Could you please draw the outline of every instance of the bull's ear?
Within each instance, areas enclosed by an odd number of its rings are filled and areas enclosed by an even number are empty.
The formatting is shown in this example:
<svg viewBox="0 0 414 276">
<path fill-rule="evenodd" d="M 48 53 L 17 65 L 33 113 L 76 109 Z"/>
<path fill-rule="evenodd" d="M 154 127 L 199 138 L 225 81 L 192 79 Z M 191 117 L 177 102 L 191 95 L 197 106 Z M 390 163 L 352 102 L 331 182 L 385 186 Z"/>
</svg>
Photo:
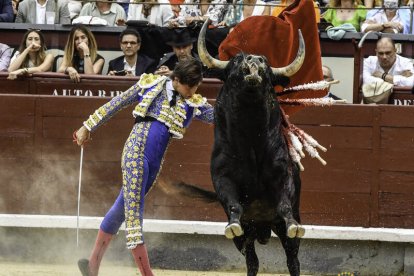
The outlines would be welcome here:
<svg viewBox="0 0 414 276">
<path fill-rule="evenodd" d="M 290 82 L 290 78 L 282 75 L 273 76 L 272 81 L 272 85 L 275 86 L 279 86 L 286 87 Z"/>
<path fill-rule="evenodd" d="M 208 78 L 216 78 L 222 80 L 220 81 L 225 81 L 226 79 L 226 74 L 224 69 L 214 68 L 209 68 L 208 70 L 207 68 L 203 74 L 203 77 Z"/>
</svg>

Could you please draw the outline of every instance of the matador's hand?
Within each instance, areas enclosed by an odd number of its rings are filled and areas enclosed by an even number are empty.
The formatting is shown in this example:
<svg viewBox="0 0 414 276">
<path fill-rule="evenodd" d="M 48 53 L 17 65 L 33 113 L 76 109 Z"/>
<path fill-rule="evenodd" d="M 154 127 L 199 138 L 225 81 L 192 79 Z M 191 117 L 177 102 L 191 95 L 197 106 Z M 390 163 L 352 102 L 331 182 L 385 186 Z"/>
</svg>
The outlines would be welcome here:
<svg viewBox="0 0 414 276">
<path fill-rule="evenodd" d="M 83 145 L 86 142 L 90 139 L 90 133 L 88 129 L 84 126 L 81 127 L 81 128 L 77 130 L 74 134 L 74 142 L 76 141 L 79 146 Z"/>
</svg>

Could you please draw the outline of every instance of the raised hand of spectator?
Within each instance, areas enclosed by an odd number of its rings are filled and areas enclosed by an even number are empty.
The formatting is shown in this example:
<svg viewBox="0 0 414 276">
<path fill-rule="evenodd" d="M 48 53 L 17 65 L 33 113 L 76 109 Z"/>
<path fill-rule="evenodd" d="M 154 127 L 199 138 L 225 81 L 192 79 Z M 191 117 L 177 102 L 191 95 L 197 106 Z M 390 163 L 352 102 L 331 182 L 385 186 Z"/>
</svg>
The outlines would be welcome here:
<svg viewBox="0 0 414 276">
<path fill-rule="evenodd" d="M 87 44 L 85 44 L 87 43 L 83 41 L 78 44 L 77 45 L 77 49 L 81 51 L 83 51 L 81 52 L 85 55 L 89 55 L 90 54 L 89 52 L 89 48 Z"/>
<path fill-rule="evenodd" d="M 27 47 L 28 51 L 32 51 L 30 50 L 36 51 L 40 49 L 41 45 L 38 43 L 34 41 Z"/>
</svg>

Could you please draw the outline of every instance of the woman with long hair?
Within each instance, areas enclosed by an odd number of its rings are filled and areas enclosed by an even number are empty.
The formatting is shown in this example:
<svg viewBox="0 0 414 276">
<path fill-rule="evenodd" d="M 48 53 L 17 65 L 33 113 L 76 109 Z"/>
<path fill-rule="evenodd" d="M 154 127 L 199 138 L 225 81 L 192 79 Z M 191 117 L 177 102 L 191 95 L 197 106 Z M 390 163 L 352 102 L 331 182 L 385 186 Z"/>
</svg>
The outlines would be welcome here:
<svg viewBox="0 0 414 276">
<path fill-rule="evenodd" d="M 62 63 L 57 72 L 68 74 L 71 79 L 76 82 L 80 81 L 80 74 L 88 74 L 90 75 L 101 74 L 105 61 L 103 57 L 98 54 L 97 45 L 95 38 L 91 31 L 86 27 L 82 25 L 78 25 L 73 27 L 69 35 L 64 51 L 64 55 Z"/>
<path fill-rule="evenodd" d="M 46 49 L 45 40 L 43 35 L 40 30 L 29 29 L 24 35 L 21 43 L 18 49 L 13 56 L 11 60 L 10 64 L 8 68 L 9 74 L 8 79 L 16 79 L 18 76 L 41 72 L 45 72 L 50 70 L 52 66 L 54 58 L 52 54 L 46 53 Z"/>
</svg>

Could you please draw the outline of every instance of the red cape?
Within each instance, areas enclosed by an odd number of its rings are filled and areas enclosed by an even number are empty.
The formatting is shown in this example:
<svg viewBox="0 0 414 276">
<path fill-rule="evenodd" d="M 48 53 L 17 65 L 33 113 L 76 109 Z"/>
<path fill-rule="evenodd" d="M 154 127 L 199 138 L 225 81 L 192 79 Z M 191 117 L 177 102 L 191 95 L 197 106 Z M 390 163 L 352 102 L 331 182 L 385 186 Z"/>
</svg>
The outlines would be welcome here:
<svg viewBox="0 0 414 276">
<path fill-rule="evenodd" d="M 219 48 L 219 58 L 222 60 L 228 60 L 241 51 L 246 53 L 262 55 L 266 56 L 272 67 L 282 67 L 291 63 L 296 56 L 298 47 L 298 28 L 302 31 L 305 43 L 305 59 L 301 68 L 295 75 L 290 77 L 290 86 L 300 85 L 306 83 L 318 81 L 323 79 L 322 70 L 321 55 L 318 31 L 315 19 L 314 5 L 312 0 L 296 0 L 293 4 L 286 8 L 278 17 L 270 16 L 254 16 L 247 18 L 237 25 L 221 44 Z M 327 94 L 326 90 L 306 90 L 281 97 L 298 98 L 311 98 L 322 97 Z M 284 110 L 290 114 L 299 109 L 298 107 L 286 107 L 284 104 Z"/>
</svg>

